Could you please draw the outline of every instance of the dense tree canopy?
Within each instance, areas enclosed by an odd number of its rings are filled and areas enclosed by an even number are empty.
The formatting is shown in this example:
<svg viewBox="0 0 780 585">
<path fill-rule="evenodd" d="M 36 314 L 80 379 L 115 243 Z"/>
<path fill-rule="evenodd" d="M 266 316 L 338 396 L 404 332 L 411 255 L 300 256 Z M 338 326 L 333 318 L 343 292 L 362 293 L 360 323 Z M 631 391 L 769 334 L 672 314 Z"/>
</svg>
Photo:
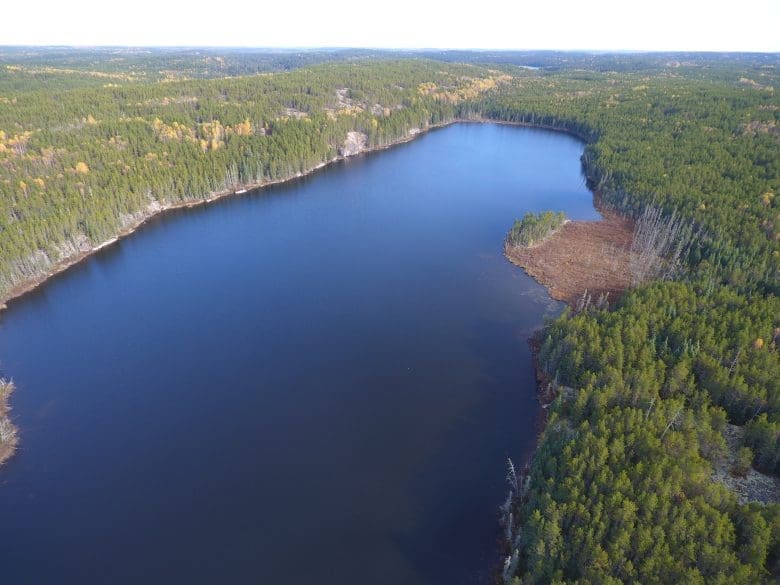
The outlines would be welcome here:
<svg viewBox="0 0 780 585">
<path fill-rule="evenodd" d="M 53 263 L 110 238 L 123 228 L 161 205 L 208 198 L 217 193 L 297 175 L 335 157 L 350 130 L 365 133 L 369 147 L 380 146 L 408 136 L 413 129 L 453 119 L 455 104 L 495 86 L 503 77 L 497 72 L 475 67 L 419 61 L 383 61 L 378 63 L 325 65 L 289 73 L 211 80 L 144 83 L 122 79 L 122 73 L 97 72 L 104 85 L 93 87 L 91 73 L 73 72 L 67 76 L 87 79 L 87 86 L 72 87 L 71 79 L 60 88 L 60 78 L 42 80 L 30 67 L 9 66 L 0 73 L 0 258 L 0 295 L 29 278 L 45 273 Z"/>
<path fill-rule="evenodd" d="M 566 130 L 587 142 L 582 163 L 601 203 L 636 217 L 651 206 L 689 226 L 696 236 L 676 282 L 657 282 L 629 292 L 613 307 L 566 312 L 543 332 L 539 361 L 556 395 L 536 454 L 526 474 L 510 473 L 512 496 L 504 509 L 507 559 L 503 578 L 520 583 L 752 583 L 770 581 L 780 562 L 780 509 L 777 505 L 741 504 L 728 488 L 712 480 L 712 468 L 727 449 L 723 434 L 728 424 L 744 429 L 741 465 L 777 475 L 780 465 L 780 277 L 780 114 L 776 56 L 628 55 L 611 56 L 511 53 L 425 54 L 440 61 L 363 52 L 284 54 L 170 50 L 151 52 L 0 50 L 0 297 L 27 280 L 45 274 L 54 263 L 96 245 L 161 207 L 301 174 L 337 156 L 349 132 L 364 133 L 369 147 L 393 143 L 431 125 L 461 118 L 491 119 Z M 563 220 L 553 214 L 525 219 L 515 232 L 535 240 Z"/>
<path fill-rule="evenodd" d="M 515 221 L 510 230 L 507 236 L 507 241 L 510 245 L 519 246 L 532 246 L 542 241 L 563 225 L 566 220 L 565 212 L 557 212 L 547 211 L 538 214 L 528 213 L 521 219 Z"/>
<path fill-rule="evenodd" d="M 613 311 L 596 310 L 565 315 L 549 326 L 539 357 L 541 367 L 560 388 L 519 508 L 520 527 L 514 540 L 523 552 L 521 568 L 529 582 L 547 583 L 555 579 L 603 582 L 696 582 L 757 583 L 769 577 L 764 567 L 778 560 L 778 542 L 770 536 L 780 528 L 779 507 L 740 507 L 725 487 L 711 481 L 711 463 L 725 451 L 723 431 L 727 421 L 743 423 L 761 412 L 760 422 L 777 421 L 780 414 L 780 362 L 776 353 L 774 326 L 780 316 L 780 300 L 774 297 L 748 299 L 725 287 L 710 292 L 686 283 L 660 283 L 628 293 Z M 768 460 L 777 461 L 777 441 L 761 451 Z"/>
<path fill-rule="evenodd" d="M 556 396 L 538 450 L 525 476 L 510 475 L 512 496 L 504 509 L 507 549 L 504 580 L 520 583 L 576 582 L 581 583 L 752 583 L 772 581 L 780 569 L 780 509 L 778 505 L 740 504 L 730 490 L 712 479 L 713 468 L 726 455 L 725 425 L 743 426 L 745 446 L 737 456 L 744 464 L 776 475 L 780 458 L 780 304 L 776 296 L 779 285 L 780 215 L 775 195 L 780 187 L 780 113 L 774 68 L 754 70 L 629 73 L 526 74 L 483 100 L 478 112 L 485 117 L 568 130 L 588 141 L 582 163 L 601 203 L 637 217 L 651 205 L 666 217 L 687 223 L 696 235 L 678 282 L 659 282 L 627 293 L 612 310 L 590 308 L 576 315 L 568 311 L 546 329 L 538 360 Z"/>
</svg>

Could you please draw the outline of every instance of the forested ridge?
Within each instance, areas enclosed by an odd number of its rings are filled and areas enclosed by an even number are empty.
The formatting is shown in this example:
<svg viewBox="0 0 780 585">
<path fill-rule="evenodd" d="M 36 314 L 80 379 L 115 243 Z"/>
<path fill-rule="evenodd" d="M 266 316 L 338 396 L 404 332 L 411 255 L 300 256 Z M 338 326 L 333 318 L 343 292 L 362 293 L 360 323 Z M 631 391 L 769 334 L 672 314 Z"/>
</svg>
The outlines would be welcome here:
<svg viewBox="0 0 780 585">
<path fill-rule="evenodd" d="M 209 198 L 214 194 L 295 176 L 336 157 L 349 131 L 365 134 L 368 147 L 381 146 L 409 136 L 414 130 L 453 119 L 456 104 L 503 82 L 505 76 L 497 71 L 466 65 L 448 65 L 427 61 L 384 61 L 367 63 L 323 65 L 286 73 L 211 80 L 142 83 L 111 72 L 106 79 L 101 71 L 41 77 L 38 68 L 7 66 L 0 74 L 0 298 L 25 281 L 45 273 L 56 263 L 113 237 L 117 232 L 164 206 Z M 73 77 L 86 79 L 87 87 L 73 87 Z M 103 81 L 100 87 L 92 86 L 95 73 Z"/>
<path fill-rule="evenodd" d="M 505 556 L 501 579 L 518 583 L 770 583 L 780 570 L 780 505 L 748 503 L 712 476 L 729 451 L 723 434 L 739 428 L 745 465 L 776 477 L 780 460 L 780 278 L 780 111 L 776 56 L 580 56 L 570 59 L 559 54 L 503 56 L 501 66 L 476 66 L 417 59 L 369 59 L 323 64 L 289 72 L 220 79 L 214 69 L 174 81 L 151 65 L 139 66 L 144 76 L 117 65 L 92 64 L 84 57 L 46 69 L 45 56 L 14 60 L 14 51 L 3 55 L 0 70 L 0 296 L 70 254 L 102 242 L 162 204 L 207 198 L 213 193 L 296 175 L 336 156 L 350 131 L 365 134 L 368 146 L 388 145 L 432 124 L 467 118 L 499 120 L 567 130 L 587 141 L 582 164 L 602 204 L 638 218 L 650 208 L 682 226 L 691 237 L 672 280 L 654 280 L 637 287 L 609 307 L 568 310 L 542 332 L 538 361 L 554 396 L 537 452 L 527 470 L 509 469 L 510 497 L 502 510 Z M 515 66 L 529 63 L 544 67 L 539 71 Z"/>
</svg>

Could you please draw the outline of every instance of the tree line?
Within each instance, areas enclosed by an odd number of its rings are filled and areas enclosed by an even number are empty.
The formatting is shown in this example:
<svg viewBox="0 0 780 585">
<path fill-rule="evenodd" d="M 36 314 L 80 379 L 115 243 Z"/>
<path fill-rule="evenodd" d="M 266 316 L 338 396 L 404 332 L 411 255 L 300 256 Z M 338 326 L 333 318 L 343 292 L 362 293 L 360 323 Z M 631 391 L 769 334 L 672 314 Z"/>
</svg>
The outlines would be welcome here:
<svg viewBox="0 0 780 585">
<path fill-rule="evenodd" d="M 733 493 L 712 479 L 713 466 L 725 455 L 725 425 L 737 425 L 744 431 L 743 460 L 762 472 L 778 474 L 780 425 L 779 290 L 780 284 L 779 142 L 780 108 L 775 57 L 629 56 L 578 56 L 567 66 L 567 55 L 540 56 L 541 71 L 516 68 L 512 61 L 529 55 L 501 56 L 505 63 L 488 67 L 419 59 L 387 59 L 329 63 L 284 73 L 228 78 L 219 74 L 219 62 L 186 56 L 197 80 L 148 74 L 182 55 L 155 56 L 160 62 L 90 66 L 87 57 L 47 64 L 45 56 L 18 58 L 6 50 L 0 70 L 0 294 L 49 269 L 53 262 L 107 239 L 154 205 L 197 200 L 248 184 L 294 176 L 336 156 L 348 132 L 364 132 L 370 147 L 392 143 L 425 126 L 461 118 L 485 118 L 564 130 L 585 140 L 584 170 L 601 203 L 646 223 L 651 244 L 656 226 L 675 224 L 689 235 L 672 271 L 652 271 L 650 280 L 625 294 L 613 307 L 567 311 L 543 332 L 539 361 L 557 397 L 550 406 L 548 423 L 529 468 L 510 472 L 511 497 L 503 509 L 506 555 L 504 580 L 517 583 L 771 582 L 780 561 L 780 515 L 778 505 L 740 504 Z M 663 255 L 667 248 L 648 245 Z"/>
<path fill-rule="evenodd" d="M 90 84 L 53 93 L 26 70 L 7 70 L 0 78 L 0 276 L 0 296 L 29 279 L 46 273 L 54 263 L 106 240 L 156 206 L 208 198 L 215 193 L 294 176 L 336 157 L 349 131 L 364 132 L 369 147 L 381 146 L 409 136 L 411 131 L 454 118 L 456 105 L 420 91 L 423 83 L 445 93 L 473 87 L 477 81 L 494 77 L 495 73 L 483 68 L 409 60 L 354 64 L 337 63 L 272 75 L 176 82 L 109 82 L 97 88 Z"/>
<path fill-rule="evenodd" d="M 637 75 L 590 71 L 584 77 L 561 73 L 525 74 L 473 107 L 478 114 L 492 118 L 565 130 L 587 140 L 583 160 L 584 170 L 601 203 L 636 218 L 642 227 L 637 235 L 664 268 L 674 264 L 675 270 L 650 270 L 612 307 L 568 310 L 542 332 L 538 361 L 555 400 L 549 405 L 547 425 L 531 463 L 521 471 L 510 469 L 510 495 L 502 511 L 506 559 L 501 574 L 507 583 L 772 583 L 780 573 L 780 506 L 776 503 L 741 503 L 729 488 L 713 480 L 713 469 L 727 457 L 726 425 L 743 430 L 737 474 L 751 467 L 777 476 L 780 457 L 780 301 L 778 297 L 780 254 L 780 216 L 775 195 L 780 187 L 777 79 L 771 72 L 737 68 L 682 74 L 663 70 Z"/>
</svg>

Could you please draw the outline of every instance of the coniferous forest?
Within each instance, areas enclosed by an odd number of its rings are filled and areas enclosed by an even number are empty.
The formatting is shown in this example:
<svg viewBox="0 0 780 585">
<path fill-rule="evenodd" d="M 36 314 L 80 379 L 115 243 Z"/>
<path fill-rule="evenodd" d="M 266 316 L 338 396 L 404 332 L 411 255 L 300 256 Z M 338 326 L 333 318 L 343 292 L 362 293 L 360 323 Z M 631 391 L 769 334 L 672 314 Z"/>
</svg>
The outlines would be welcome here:
<svg viewBox="0 0 780 585">
<path fill-rule="evenodd" d="M 651 209 L 689 235 L 677 253 L 681 269 L 636 286 L 609 304 L 568 309 L 539 333 L 538 366 L 551 400 L 536 453 L 527 466 L 509 466 L 509 496 L 499 514 L 504 534 L 497 579 L 509 583 L 769 583 L 780 577 L 780 506 L 777 501 L 757 502 L 736 493 L 717 471 L 730 460 L 725 476 L 759 473 L 776 479 L 780 470 L 780 85 L 778 56 L 670 54 L 609 56 L 513 53 L 322 51 L 306 53 L 174 50 L 137 52 L 0 49 L 0 300 L 65 260 L 96 247 L 159 210 L 302 174 L 341 155 L 352 132 L 364 135 L 367 149 L 406 140 L 428 127 L 462 119 L 501 121 L 564 130 L 586 141 L 582 166 L 601 206 L 636 219 Z M 544 236 L 564 219 L 551 214 L 534 219 L 532 241 Z"/>
</svg>

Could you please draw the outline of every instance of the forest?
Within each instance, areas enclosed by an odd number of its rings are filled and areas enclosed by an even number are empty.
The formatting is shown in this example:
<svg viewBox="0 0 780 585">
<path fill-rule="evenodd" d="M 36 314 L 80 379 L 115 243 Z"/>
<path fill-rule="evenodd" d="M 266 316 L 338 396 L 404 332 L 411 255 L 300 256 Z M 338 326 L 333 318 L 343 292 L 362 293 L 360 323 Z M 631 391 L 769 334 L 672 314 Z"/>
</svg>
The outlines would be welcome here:
<svg viewBox="0 0 780 585">
<path fill-rule="evenodd" d="M 780 207 L 780 110 L 777 56 L 672 54 L 603 56 L 555 54 L 375 54 L 305 55 L 156 53 L 152 54 L 53 53 L 4 49 L 0 51 L 0 298 L 67 258 L 97 245 L 160 208 L 301 174 L 338 156 L 349 132 L 364 133 L 369 148 L 401 141 L 428 127 L 461 119 L 493 120 L 563 130 L 584 140 L 583 168 L 600 205 L 636 219 L 655 209 L 660 219 L 682 226 L 691 237 L 680 257 L 680 269 L 633 288 L 610 306 L 567 310 L 540 332 L 538 363 L 552 397 L 536 454 L 526 466 L 509 465 L 509 496 L 501 511 L 504 557 L 498 578 L 508 583 L 770 583 L 780 576 L 780 504 L 751 502 L 714 477 L 729 453 L 728 432 L 740 438 L 738 465 L 727 474 L 762 473 L 776 478 L 780 469 Z M 552 214 L 526 221 L 546 233 L 564 219 Z"/>
<path fill-rule="evenodd" d="M 587 141 L 582 165 L 601 205 L 640 220 L 650 212 L 689 234 L 678 272 L 630 290 L 609 309 L 586 306 L 579 311 L 567 310 L 540 334 L 539 365 L 551 396 L 547 424 L 532 462 L 522 470 L 509 467 L 510 495 L 503 509 L 506 549 L 503 580 L 514 583 L 772 583 L 780 572 L 780 509 L 776 500 L 760 503 L 735 494 L 726 483 L 713 481 L 714 471 L 730 459 L 725 436 L 731 432 L 742 439 L 736 463 L 725 475 L 744 475 L 751 467 L 776 478 L 780 456 L 780 303 L 779 299 L 780 213 L 774 196 L 780 187 L 780 105 L 774 68 L 753 69 L 641 73 L 527 74 L 481 100 L 478 112 L 484 117 L 567 130 Z"/>
<path fill-rule="evenodd" d="M 521 219 L 515 221 L 510 230 L 507 236 L 507 241 L 509 245 L 516 246 L 532 246 L 547 238 L 562 225 L 566 220 L 565 212 L 557 212 L 547 211 L 538 214 L 528 213 Z"/>
<path fill-rule="evenodd" d="M 456 104 L 504 82 L 507 76 L 496 70 L 423 61 L 384 61 L 355 64 L 338 63 L 278 74 L 207 80 L 138 82 L 132 71 L 118 72 L 66 70 L 41 65 L 7 65 L 0 74 L 0 299 L 20 284 L 44 273 L 63 259 L 100 244 L 160 208 L 183 202 L 203 200 L 219 193 L 296 176 L 336 157 L 349 131 L 364 133 L 369 148 L 389 144 L 423 127 L 454 119 Z"/>
</svg>

